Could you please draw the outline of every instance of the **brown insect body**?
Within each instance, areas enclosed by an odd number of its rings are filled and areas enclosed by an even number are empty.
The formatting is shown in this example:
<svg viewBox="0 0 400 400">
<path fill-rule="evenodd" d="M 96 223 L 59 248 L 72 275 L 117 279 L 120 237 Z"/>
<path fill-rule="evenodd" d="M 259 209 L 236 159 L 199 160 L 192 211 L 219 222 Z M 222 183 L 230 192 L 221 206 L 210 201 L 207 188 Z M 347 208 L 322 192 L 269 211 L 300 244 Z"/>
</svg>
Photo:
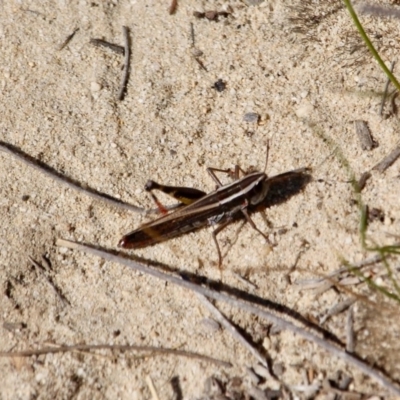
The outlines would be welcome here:
<svg viewBox="0 0 400 400">
<path fill-rule="evenodd" d="M 187 204 L 176 210 L 151 222 L 142 225 L 122 238 L 119 243 L 120 247 L 131 249 L 142 248 L 156 244 L 209 225 L 219 225 L 213 236 L 216 242 L 215 235 L 227 224 L 233 220 L 245 217 L 260 234 L 246 211 L 254 211 L 266 199 L 271 184 L 290 178 L 298 177 L 307 172 L 308 168 L 302 168 L 297 170 L 291 171 L 269 178 L 265 173 L 257 172 L 251 173 L 229 184 L 219 187 L 214 191 L 208 194 L 196 189 L 164 186 L 150 180 L 146 186 L 146 190 L 150 191 L 154 189 L 162 190 Z M 187 197 L 185 190 L 188 190 Z M 192 199 L 198 196 L 197 200 Z"/>
<path fill-rule="evenodd" d="M 146 247 L 178 236 L 182 234 L 190 232 L 204 226 L 223 222 L 232 218 L 241 209 L 247 207 L 248 203 L 247 199 L 252 197 L 252 194 L 256 195 L 260 190 L 259 186 L 266 182 L 266 175 L 263 173 L 254 173 L 245 176 L 240 180 L 219 188 L 215 191 L 209 194 L 204 195 L 192 203 L 154 221 L 145 224 L 123 237 L 118 246 L 131 249 Z"/>
</svg>

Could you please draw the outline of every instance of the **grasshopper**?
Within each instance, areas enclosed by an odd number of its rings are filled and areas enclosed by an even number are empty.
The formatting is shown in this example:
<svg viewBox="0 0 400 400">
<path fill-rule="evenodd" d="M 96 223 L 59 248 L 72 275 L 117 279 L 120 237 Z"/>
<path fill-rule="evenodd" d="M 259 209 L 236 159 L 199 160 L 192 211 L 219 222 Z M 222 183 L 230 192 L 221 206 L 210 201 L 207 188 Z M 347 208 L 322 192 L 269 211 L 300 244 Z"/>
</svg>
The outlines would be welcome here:
<svg viewBox="0 0 400 400">
<path fill-rule="evenodd" d="M 200 190 L 192 188 L 161 185 L 151 180 L 146 183 L 145 190 L 149 192 L 160 210 L 164 215 L 154 221 L 146 223 L 124 236 L 119 242 L 118 246 L 127 249 L 135 249 L 147 247 L 198 229 L 208 225 L 218 225 L 212 234 L 218 252 L 218 266 L 222 266 L 222 255 L 216 236 L 232 221 L 243 217 L 249 222 L 250 226 L 258 232 L 268 241 L 267 236 L 259 230 L 248 213 L 257 209 L 266 199 L 271 186 L 289 179 L 306 177 L 310 169 L 302 168 L 283 173 L 269 178 L 264 172 L 255 172 L 246 174 L 237 164 L 233 172 L 230 168 L 226 170 L 211 168 L 206 169 L 218 187 L 208 194 Z M 181 206 L 173 212 L 168 213 L 152 192 L 154 190 L 159 190 L 173 197 L 181 202 Z M 223 172 L 233 177 L 234 181 L 226 185 L 222 184 L 214 172 Z M 240 172 L 245 176 L 238 177 Z"/>
</svg>

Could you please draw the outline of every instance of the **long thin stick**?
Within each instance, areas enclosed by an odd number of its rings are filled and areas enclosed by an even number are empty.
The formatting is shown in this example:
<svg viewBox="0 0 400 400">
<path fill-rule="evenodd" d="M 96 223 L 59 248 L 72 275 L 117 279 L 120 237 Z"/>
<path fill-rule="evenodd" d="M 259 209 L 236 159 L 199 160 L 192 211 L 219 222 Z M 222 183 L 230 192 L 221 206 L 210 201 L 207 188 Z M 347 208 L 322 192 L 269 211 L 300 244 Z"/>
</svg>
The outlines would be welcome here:
<svg viewBox="0 0 400 400">
<path fill-rule="evenodd" d="M 113 51 L 119 54 L 124 55 L 125 51 L 124 47 L 116 44 L 105 41 L 106 40 L 96 38 L 92 38 L 91 40 L 90 38 L 90 43 L 97 47 L 103 47 L 108 48 Z"/>
<path fill-rule="evenodd" d="M 290 331 L 311 342 L 316 344 L 330 353 L 356 367 L 387 389 L 400 396 L 400 388 L 388 378 L 381 373 L 370 366 L 364 361 L 352 354 L 348 354 L 345 350 L 337 345 L 310 331 L 294 324 L 273 313 L 251 303 L 227 294 L 217 292 L 213 290 L 165 273 L 155 269 L 109 252 L 74 242 L 58 239 L 56 245 L 78 250 L 87 253 L 93 254 L 113 262 L 119 263 L 137 271 L 153 276 L 157 278 L 177 285 L 216 300 L 222 301 L 258 316 L 271 322 L 281 328 Z"/>
<path fill-rule="evenodd" d="M 5 351 L 0 352 L 0 357 L 29 357 L 35 355 L 35 356 L 47 354 L 62 353 L 74 351 L 85 351 L 105 349 L 111 350 L 130 351 L 148 352 L 158 354 L 167 354 L 184 357 L 198 359 L 219 365 L 219 366 L 228 368 L 232 366 L 230 363 L 200 354 L 186 351 L 167 348 L 161 348 L 152 346 L 122 345 L 99 344 L 97 345 L 76 345 L 53 347 L 45 347 L 40 349 L 34 350 L 3 352 Z"/>
<path fill-rule="evenodd" d="M 196 294 L 202 303 L 214 316 L 234 338 L 243 346 L 265 367 L 269 374 L 270 379 L 275 379 L 266 360 L 257 349 L 250 344 L 240 333 L 236 328 L 216 307 L 204 296 L 200 294 Z"/>
<path fill-rule="evenodd" d="M 124 47 L 124 56 L 125 54 L 124 63 L 124 68 L 119 91 L 118 96 L 118 100 L 122 101 L 124 98 L 128 80 L 129 79 L 130 63 L 130 48 L 129 31 L 128 27 L 124 26 L 123 25 Z"/>
<path fill-rule="evenodd" d="M 146 215 L 154 211 L 149 212 L 144 209 L 124 202 L 88 187 L 84 187 L 78 182 L 56 171 L 51 167 L 36 159 L 30 156 L 14 146 L 4 142 L 0 141 L 0 150 L 14 157 L 25 164 L 48 176 L 56 181 L 65 185 L 73 189 L 86 194 L 96 199 L 107 203 L 113 206 L 135 212 L 141 214 Z"/>
<path fill-rule="evenodd" d="M 377 170 L 382 173 L 397 160 L 400 156 L 400 146 L 398 143 L 396 146 L 385 158 L 372 168 L 372 169 Z"/>
</svg>

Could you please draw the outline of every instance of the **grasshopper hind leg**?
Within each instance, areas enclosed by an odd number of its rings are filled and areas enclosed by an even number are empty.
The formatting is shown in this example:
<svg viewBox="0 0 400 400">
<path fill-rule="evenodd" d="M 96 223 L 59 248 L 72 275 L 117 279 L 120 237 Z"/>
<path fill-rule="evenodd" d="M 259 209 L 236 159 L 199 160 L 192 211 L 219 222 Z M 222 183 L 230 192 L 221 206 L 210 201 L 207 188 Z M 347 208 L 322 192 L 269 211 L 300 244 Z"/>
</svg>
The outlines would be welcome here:
<svg viewBox="0 0 400 400">
<path fill-rule="evenodd" d="M 217 249 L 218 257 L 218 267 L 220 271 L 221 277 L 221 281 L 222 279 L 222 255 L 219 244 L 217 238 L 218 233 L 220 233 L 225 227 L 229 225 L 232 219 L 230 217 L 229 219 L 222 223 L 213 231 L 212 236 L 213 239 Z"/>
<path fill-rule="evenodd" d="M 212 233 L 212 237 L 216 246 L 218 255 L 218 266 L 220 270 L 221 274 L 221 280 L 222 278 L 222 262 L 223 260 L 221 251 L 217 238 L 218 233 L 219 233 L 232 222 L 233 218 L 231 217 L 225 221 L 218 226 Z M 251 218 L 247 211 L 245 208 L 240 210 L 240 211 L 244 216 L 246 220 L 254 230 L 261 234 L 269 245 L 271 245 L 271 243 L 269 239 L 266 234 L 259 229 Z"/>
</svg>

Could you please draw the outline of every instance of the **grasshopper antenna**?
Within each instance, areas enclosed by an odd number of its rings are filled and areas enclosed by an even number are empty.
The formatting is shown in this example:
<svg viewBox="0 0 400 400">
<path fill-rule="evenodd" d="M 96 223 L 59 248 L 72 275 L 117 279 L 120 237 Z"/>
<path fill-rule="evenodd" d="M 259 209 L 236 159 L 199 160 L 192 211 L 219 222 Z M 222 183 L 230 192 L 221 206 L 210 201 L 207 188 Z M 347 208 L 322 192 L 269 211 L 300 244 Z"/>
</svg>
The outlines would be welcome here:
<svg viewBox="0 0 400 400">
<path fill-rule="evenodd" d="M 270 145 L 269 147 L 270 140 L 268 138 L 266 145 L 266 157 L 265 162 L 264 173 L 266 173 L 268 163 L 269 149 Z"/>
</svg>

